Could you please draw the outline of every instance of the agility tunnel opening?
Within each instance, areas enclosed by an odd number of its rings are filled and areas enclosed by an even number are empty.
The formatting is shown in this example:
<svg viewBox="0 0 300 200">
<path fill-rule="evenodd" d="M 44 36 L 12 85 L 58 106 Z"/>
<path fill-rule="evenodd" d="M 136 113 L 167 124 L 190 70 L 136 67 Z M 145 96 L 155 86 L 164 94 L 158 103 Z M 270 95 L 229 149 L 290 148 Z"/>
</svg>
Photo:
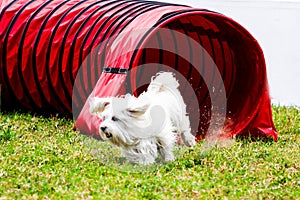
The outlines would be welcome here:
<svg viewBox="0 0 300 200">
<path fill-rule="evenodd" d="M 181 85 L 180 89 L 187 105 L 188 112 L 192 119 L 196 119 L 197 114 L 200 114 L 198 122 L 190 121 L 197 128 L 198 136 L 206 132 L 210 122 L 211 100 L 209 90 L 215 90 L 214 92 L 220 92 L 220 85 L 223 84 L 226 91 L 227 109 L 225 126 L 228 131 L 226 134 L 247 134 L 246 130 L 250 131 L 257 136 L 261 136 L 261 130 L 255 130 L 255 126 L 260 127 L 256 124 L 256 119 L 265 116 L 266 122 L 272 118 L 269 101 L 265 62 L 264 61 L 263 53 L 256 40 L 243 28 L 238 24 L 231 21 L 224 16 L 212 12 L 194 11 L 189 11 L 170 16 L 166 16 L 158 26 L 157 31 L 154 31 L 145 38 L 146 42 L 139 48 L 140 54 L 136 53 L 137 57 L 133 57 L 132 63 L 138 63 L 137 66 L 146 66 L 146 68 L 137 70 L 137 74 L 131 74 L 133 85 L 139 84 L 140 78 L 148 80 L 163 68 L 162 66 L 170 66 L 174 73 L 181 73 L 191 86 L 197 98 L 192 98 L 193 94 L 187 94 L 186 85 Z M 216 77 L 216 73 L 220 73 L 222 77 L 222 82 Z M 146 85 L 136 92 L 140 93 L 146 89 Z M 199 109 L 196 109 L 195 103 L 199 104 Z M 269 124 L 275 130 L 270 120 Z"/>
<path fill-rule="evenodd" d="M 199 139 L 204 138 L 211 121 L 212 105 L 212 94 L 218 103 L 218 99 L 226 98 L 226 117 L 223 137 L 244 136 L 273 138 L 276 142 L 278 136 L 273 123 L 264 56 L 259 44 L 248 31 L 232 19 L 218 13 L 203 9 L 197 9 L 186 6 L 158 2 L 135 0 L 68 0 L 64 1 L 52 0 L 29 1 L 15 0 L 2 7 L 0 17 L 0 83 L 2 87 L 2 109 L 21 107 L 38 112 L 57 112 L 73 116 L 78 130 L 99 139 L 98 130 L 100 120 L 89 114 L 88 96 L 92 95 L 100 97 L 121 95 L 129 92 L 137 95 L 144 91 L 152 76 L 161 71 L 173 71 L 179 80 L 181 93 L 187 105 L 187 111 L 190 115 L 193 131 Z"/>
</svg>

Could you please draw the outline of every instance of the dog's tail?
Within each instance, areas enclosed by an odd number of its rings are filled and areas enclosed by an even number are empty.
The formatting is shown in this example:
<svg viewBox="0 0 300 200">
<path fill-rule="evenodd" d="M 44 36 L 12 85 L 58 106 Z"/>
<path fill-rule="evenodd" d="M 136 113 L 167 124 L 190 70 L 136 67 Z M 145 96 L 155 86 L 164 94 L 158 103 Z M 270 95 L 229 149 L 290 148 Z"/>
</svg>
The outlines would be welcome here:
<svg viewBox="0 0 300 200">
<path fill-rule="evenodd" d="M 153 76 L 152 79 L 151 84 L 153 84 L 168 87 L 166 88 L 177 89 L 179 86 L 179 84 L 174 75 L 174 73 L 170 72 L 160 72 L 155 75 L 157 76 Z"/>
</svg>

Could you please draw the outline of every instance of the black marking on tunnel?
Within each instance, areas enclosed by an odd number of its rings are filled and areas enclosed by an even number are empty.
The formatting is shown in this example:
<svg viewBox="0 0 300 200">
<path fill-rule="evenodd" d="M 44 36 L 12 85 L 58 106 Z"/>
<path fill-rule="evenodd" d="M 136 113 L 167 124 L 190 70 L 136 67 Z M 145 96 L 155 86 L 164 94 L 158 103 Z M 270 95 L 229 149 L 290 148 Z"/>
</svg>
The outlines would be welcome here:
<svg viewBox="0 0 300 200">
<path fill-rule="evenodd" d="M 124 4 L 124 2 L 129 3 L 132 3 L 127 5 L 115 11 L 107 18 L 105 20 L 97 30 L 96 34 L 94 35 L 92 40 L 88 48 L 87 52 L 91 52 L 94 44 L 99 35 L 103 30 L 105 26 L 115 14 L 126 8 L 136 5 L 137 4 L 135 4 L 131 2 L 135 2 L 131 0 L 127 1 L 123 1 L 113 6 L 101 14 L 94 23 L 91 27 L 89 31 L 85 36 L 81 45 L 80 49 L 79 58 L 79 63 L 78 61 L 79 66 L 82 64 L 83 60 L 83 48 L 92 32 L 92 31 L 96 25 L 105 15 L 111 11 L 112 11 L 119 7 L 119 6 Z M 86 58 L 87 66 L 92 66 L 90 65 L 91 61 L 91 56 L 89 53 Z M 81 92 L 83 93 L 82 96 L 86 97 L 89 95 L 89 91 L 82 90 Z M 81 85 L 84 85 L 84 81 L 83 76 L 79 76 L 79 80 Z M 85 101 L 80 98 L 78 98 L 79 103 L 77 104 L 82 105 L 83 105 Z M 101 41 L 100 40 L 98 46 L 102 46 L 102 43 L 104 39 L 104 36 L 102 36 Z M 90 77 L 92 73 L 87 69 L 87 77 Z M 74 88 L 74 94 L 78 94 L 77 88 Z M 116 0 L 118 1 L 114 1 L 114 3 L 120 2 L 120 0 Z M 94 71 L 98 70 L 95 67 Z M 108 31 L 106 29 L 106 35 Z M 95 64 L 95 66 L 100 66 L 96 64 Z"/>
<path fill-rule="evenodd" d="M 143 5 L 146 5 L 140 9 L 139 8 L 136 12 L 142 11 L 138 14 L 133 17 L 120 29 L 119 34 L 122 33 L 129 24 L 138 17 L 144 13 L 149 12 L 147 11 L 153 10 L 157 8 L 165 6 L 170 6 L 167 4 L 156 4 L 158 5 L 148 4 L 148 3 Z M 104 45 L 106 46 L 109 42 L 111 40 L 111 36 L 113 36 L 116 32 L 118 29 L 123 23 L 126 19 L 126 17 L 124 17 L 124 19 L 119 23 L 108 37 L 108 39 Z M 104 54 L 103 52 L 101 62 L 102 60 L 101 66 L 103 65 L 105 53 Z M 115 22 L 123 17 L 124 16 L 119 16 L 117 20 L 113 21 Z M 128 90 L 127 92 L 129 92 Z M 98 48 L 99 50 L 99 47 Z M 104 50 L 105 52 L 105 49 Z"/>
<path fill-rule="evenodd" d="M 98 12 L 102 10 L 103 8 L 107 7 L 107 6 L 119 1 L 119 0 L 111 2 L 112 1 L 106 0 L 104 0 L 99 2 L 102 2 L 109 1 L 109 3 L 102 5 L 96 9 L 89 15 L 85 19 L 82 23 L 77 30 L 71 43 L 69 56 L 68 59 L 71 67 L 72 66 L 73 66 L 74 51 L 77 41 L 77 39 L 82 30 L 93 16 Z M 75 79 L 73 77 L 72 70 L 74 69 L 70 68 L 69 69 L 69 75 L 71 79 L 70 79 L 73 84 L 75 81 Z"/>
<path fill-rule="evenodd" d="M 145 5 L 141 8 L 138 7 L 140 6 L 136 6 L 130 10 L 125 12 L 126 14 L 131 12 L 135 9 L 140 8 L 135 12 L 137 12 L 146 8 L 149 7 L 151 7 L 143 11 L 130 19 L 123 27 L 119 32 L 120 33 L 137 17 L 141 15 L 141 14 L 153 9 L 158 8 L 159 6 L 143 2 L 143 5 Z M 123 13 L 123 15 L 118 17 L 107 29 L 105 33 L 100 42 L 101 45 L 98 45 L 98 48 L 96 49 L 100 49 L 101 46 L 103 41 L 107 36 L 108 38 L 108 40 L 107 40 L 105 45 L 104 46 L 108 43 L 111 38 L 107 34 L 112 27 L 119 19 L 123 18 L 123 19 L 115 28 L 110 35 L 113 35 L 118 29 L 126 19 L 126 15 L 125 17 Z M 92 46 L 97 38 L 97 36 L 102 32 L 102 28 L 103 30 L 105 24 L 108 23 L 111 17 L 109 17 L 102 25 L 98 30 L 94 37 L 92 43 L 91 41 L 91 46 Z M 130 4 L 132 5 L 127 5 L 128 7 L 137 4 Z M 118 12 L 123 9 L 125 8 L 122 8 L 117 11 Z M 102 56 L 105 56 L 105 53 L 102 53 Z M 104 59 L 100 60 L 103 62 L 104 61 Z M 95 60 L 95 63 L 97 63 L 97 60 Z M 103 63 L 100 65 L 101 66 L 103 66 Z M 87 60 L 89 61 L 89 56 Z M 80 59 L 82 56 L 81 54 Z M 133 2 L 131 1 L 130 1 L 128 2 Z M 112 14 L 111 16 L 113 16 Z"/>
<path fill-rule="evenodd" d="M 103 71 L 105 73 L 121 74 L 125 74 L 129 71 L 125 68 L 113 68 L 105 67 Z"/>
<path fill-rule="evenodd" d="M 62 38 L 61 46 L 60 46 L 58 63 L 59 71 L 62 71 L 63 63 L 64 48 L 65 48 L 66 41 L 68 37 L 68 35 L 71 30 L 71 29 L 76 22 L 79 17 L 80 17 L 84 14 L 90 9 L 96 6 L 101 3 L 105 2 L 107 0 L 103 0 L 101 1 L 97 1 L 91 4 L 90 4 L 79 12 L 72 20 L 68 25 L 63 37 Z M 72 63 L 68 64 L 67 65 L 68 69 L 66 71 L 68 72 L 70 80 L 69 84 L 71 84 L 72 91 L 71 89 L 70 93 L 71 91 L 71 94 L 68 93 L 71 99 L 73 90 L 74 79 L 71 80 L 73 67 L 73 63 L 71 64 Z M 65 80 L 61 72 L 59 75 L 59 77 L 63 85 L 64 83 L 67 92 L 68 91 Z M 98 10 L 102 7 L 100 6 L 101 7 L 97 9 L 97 8 L 94 10 Z M 70 48 L 69 55 L 71 51 L 71 49 Z M 67 58 L 68 61 L 71 59 Z M 75 36 L 74 39 L 76 39 Z M 87 79 L 90 80 L 92 79 Z"/>
<path fill-rule="evenodd" d="M 102 23 L 101 27 L 100 27 L 95 35 L 91 44 L 92 47 L 94 43 L 97 38 L 97 36 L 101 33 L 103 28 L 106 26 L 103 26 L 107 24 L 112 17 L 114 15 L 112 15 L 103 23 Z M 101 45 L 98 46 L 98 50 L 102 44 L 103 41 L 109 31 L 114 24 L 115 26 L 116 21 L 125 16 L 123 15 L 121 16 L 119 16 L 110 26 L 106 31 L 104 36 L 103 36 L 101 41 L 100 42 Z M 145 6 L 137 10 L 141 10 L 145 8 L 144 7 L 146 8 L 146 6 L 153 6 L 153 4 L 149 4 L 149 3 L 146 4 L 143 2 Z M 131 19 L 124 27 L 125 27 L 133 21 L 138 15 L 137 15 Z M 122 23 L 118 25 L 117 25 L 112 33 L 113 35 L 115 32 Z M 139 7 L 138 5 L 133 8 L 133 9 L 126 12 L 126 13 L 133 12 L 131 11 Z M 129 5 L 125 6 L 128 7 L 136 5 L 137 4 L 131 4 Z M 116 13 L 124 9 L 125 8 L 122 8 L 115 12 Z M 90 57 L 86 60 L 90 62 Z M 124 19 L 122 22 L 126 20 L 126 15 Z M 134 1 L 127 1 L 130 2 L 136 2 Z M 78 56 L 81 58 L 82 56 L 83 55 Z M 85 94 L 86 96 L 89 94 Z M 121 5 L 120 3 L 118 6 Z M 150 10 L 149 8 L 147 11 Z M 121 29 L 122 30 L 125 28 Z M 101 54 L 104 55 L 106 54 Z M 157 5 L 156 7 L 158 7 Z M 94 29 L 94 26 L 93 27 Z M 97 63 L 97 60 L 96 61 Z"/>
<path fill-rule="evenodd" d="M 161 3 L 155 4 L 160 6 L 153 6 L 153 4 L 148 4 L 148 3 L 148 1 L 141 1 L 143 2 L 147 2 L 147 3 L 143 4 L 145 5 L 144 7 L 146 8 L 149 7 L 151 7 L 143 11 L 143 9 L 145 8 L 138 9 L 139 10 L 135 12 L 141 11 L 142 11 L 142 12 L 131 18 L 122 28 L 119 32 L 119 34 L 134 20 L 139 16 L 142 14 L 160 7 L 169 6 L 171 5 L 166 3 L 160 4 Z M 126 19 L 126 18 L 123 13 L 123 15 L 118 17 L 112 24 L 108 29 L 109 30 L 110 30 L 112 25 L 116 23 L 117 21 L 123 17 L 124 19 L 119 23 L 108 37 L 108 39 L 105 44 L 104 46 L 106 46 L 109 42 L 111 38 L 111 36 L 113 36 L 120 26 Z M 101 62 L 102 62 L 100 66 L 102 66 L 104 65 L 104 61 L 105 53 L 102 53 L 102 57 Z M 128 87 L 131 88 L 129 84 L 128 84 L 124 87 L 126 87 L 126 91 L 128 92 L 132 91 L 127 89 Z M 105 38 L 107 33 L 110 31 L 106 31 L 105 35 L 102 37 Z M 98 52 L 100 48 L 100 44 L 97 48 L 97 52 Z M 131 77 L 130 76 L 126 76 L 127 80 Z M 95 62 L 97 66 L 97 61 L 95 58 Z M 127 11 L 126 14 L 130 12 L 131 11 Z M 105 52 L 106 50 L 107 49 L 102 50 Z M 126 81 L 126 83 L 130 83 L 127 81 Z M 132 10 L 134 9 L 136 8 L 132 8 Z M 98 35 L 98 34 L 99 33 L 95 34 Z"/>
<path fill-rule="evenodd" d="M 103 23 L 102 24 L 100 28 L 99 28 L 92 41 L 90 48 L 91 50 L 91 46 L 94 44 L 95 40 L 100 33 L 101 33 L 104 26 L 108 21 L 108 19 Z M 91 32 L 94 28 L 96 23 L 94 23 L 89 32 L 84 39 L 82 44 L 81 47 L 86 43 L 87 39 Z M 82 53 L 83 55 L 82 49 L 84 48 L 80 48 L 79 64 L 80 63 L 82 62 Z M 137 17 L 140 15 L 137 15 L 129 21 L 121 30 L 120 32 L 132 21 Z M 164 4 L 156 3 L 156 5 L 165 6 L 170 6 L 170 4 Z M 148 9 L 145 11 L 143 13 L 148 11 L 152 9 L 154 9 L 159 6 L 155 6 L 157 7 Z M 90 58 L 88 55 L 87 62 L 90 63 Z M 96 21 L 98 21 L 101 19 L 99 18 L 98 17 Z M 126 1 L 129 2 L 136 2 L 134 1 Z M 124 16 L 120 16 L 119 18 L 123 17 Z M 144 3 L 145 3 L 145 1 L 141 1 Z M 114 30 L 114 31 L 115 32 L 117 29 Z M 153 3 L 152 5 L 149 6 L 153 6 Z M 114 24 L 116 20 L 117 21 L 116 19 L 114 22 Z M 80 81 L 83 82 L 83 80 Z M 101 54 L 104 55 L 106 54 Z M 148 2 L 147 0 L 146 2 Z M 99 46 L 98 48 L 100 48 Z M 87 95 L 86 93 L 85 95 Z M 97 60 L 96 61 L 97 63 Z"/>
<path fill-rule="evenodd" d="M 75 80 L 73 77 L 73 70 L 72 66 L 74 66 L 73 63 L 74 53 L 77 40 L 78 36 L 81 32 L 82 30 L 93 16 L 104 8 L 115 3 L 120 2 L 120 0 L 112 1 L 106 0 L 102 0 L 101 3 L 109 1 L 106 4 L 102 5 L 97 8 L 91 13 L 85 19 L 77 30 L 71 43 L 70 51 L 68 59 L 69 64 L 72 68 L 69 68 L 69 74 L 71 82 L 73 85 L 73 98 L 75 98 L 77 103 L 76 107 L 83 104 L 84 100 L 88 97 L 85 96 L 83 97 L 81 96 L 80 98 L 80 92 L 78 92 L 77 83 L 76 85 Z M 76 108 L 74 111 L 74 101 L 72 101 L 72 105 L 73 117 L 74 119 L 78 117 L 79 113 L 77 112 L 82 109 L 80 109 Z M 80 51 L 81 51 L 84 46 L 83 43 L 85 44 L 86 35 L 88 34 L 89 35 L 92 31 L 91 27 L 86 33 L 86 34 L 82 43 L 81 42 Z M 96 82 L 98 80 L 95 80 L 98 76 L 99 78 L 98 71 L 101 71 L 95 69 L 95 73 L 94 78 L 90 77 L 91 81 L 92 81 Z M 76 74 L 77 75 L 81 73 L 80 68 L 82 61 L 79 60 L 82 56 L 83 55 L 79 56 L 78 68 Z M 99 19 L 98 20 L 99 16 L 96 21 L 93 22 L 92 27 L 94 27 L 97 23 Z M 76 79 L 81 81 L 81 85 L 83 81 L 81 76 L 79 79 Z"/>
<path fill-rule="evenodd" d="M 154 5 L 147 2 L 148 3 L 142 3 L 141 5 L 133 7 L 132 9 L 127 11 L 121 15 L 109 26 L 108 30 L 110 30 L 113 28 L 113 24 L 114 25 L 121 19 L 122 19 L 115 27 L 113 31 L 112 31 L 110 35 L 106 34 L 110 31 L 107 31 L 103 37 L 104 38 L 109 38 L 104 42 L 103 46 L 107 46 L 110 42 L 111 38 L 113 37 L 120 26 L 127 20 L 128 16 L 132 16 L 132 12 L 138 13 L 127 22 L 124 25 L 119 31 L 118 34 L 122 33 L 129 24 L 135 19 L 142 14 L 145 13 L 150 10 L 160 7 L 160 5 Z M 105 57 L 106 53 L 106 49 L 104 47 L 101 60 L 101 66 L 105 65 L 104 64 Z M 98 52 L 100 48 L 100 46 L 98 46 L 97 51 Z M 96 59 L 95 62 L 97 62 Z"/>
<path fill-rule="evenodd" d="M 108 9 L 100 15 L 99 15 L 85 35 L 83 39 L 79 49 L 79 53 L 78 66 L 81 66 L 83 62 L 83 50 L 92 32 L 96 26 L 99 21 L 109 12 L 113 10 L 124 3 L 125 2 L 131 2 L 131 0 L 115 0 L 104 5 L 100 8 L 102 9 L 108 6 L 117 3 L 119 4 L 115 5 Z M 82 98 L 87 98 L 88 94 L 84 89 L 81 90 L 81 94 L 78 90 L 79 90 L 76 83 L 73 88 L 73 97 L 77 98 L 78 104 L 78 105 L 82 105 L 81 108 L 86 100 Z M 79 74 L 79 78 L 75 78 L 80 82 L 77 84 L 84 85 L 83 75 Z M 93 46 L 93 42 L 91 42 L 91 43 L 88 47 L 88 48 L 87 52 L 91 53 Z M 88 66 L 90 66 L 91 61 L 90 56 L 89 54 L 86 59 L 87 65 Z M 99 33 L 103 30 L 104 26 L 107 22 L 106 20 L 99 28 L 101 30 Z M 77 118 L 76 114 L 73 110 L 73 116 L 75 113 L 75 118 Z M 80 95 L 84 97 L 81 98 Z M 94 36 L 93 41 L 95 38 Z M 81 71 L 77 72 L 80 73 L 80 72 Z"/>
</svg>

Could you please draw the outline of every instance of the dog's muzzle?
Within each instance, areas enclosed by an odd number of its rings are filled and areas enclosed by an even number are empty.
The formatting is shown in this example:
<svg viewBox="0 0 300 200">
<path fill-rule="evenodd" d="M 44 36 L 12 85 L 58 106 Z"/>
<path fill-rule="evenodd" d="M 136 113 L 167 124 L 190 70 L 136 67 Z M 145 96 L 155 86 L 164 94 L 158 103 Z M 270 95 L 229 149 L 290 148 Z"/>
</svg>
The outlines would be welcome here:
<svg viewBox="0 0 300 200">
<path fill-rule="evenodd" d="M 107 138 L 111 138 L 112 136 L 112 134 L 108 132 L 105 132 L 105 134 Z"/>
<path fill-rule="evenodd" d="M 100 128 L 103 133 L 104 133 L 107 138 L 111 138 L 112 136 L 113 135 L 109 132 L 106 132 L 107 127 L 102 127 Z"/>
</svg>

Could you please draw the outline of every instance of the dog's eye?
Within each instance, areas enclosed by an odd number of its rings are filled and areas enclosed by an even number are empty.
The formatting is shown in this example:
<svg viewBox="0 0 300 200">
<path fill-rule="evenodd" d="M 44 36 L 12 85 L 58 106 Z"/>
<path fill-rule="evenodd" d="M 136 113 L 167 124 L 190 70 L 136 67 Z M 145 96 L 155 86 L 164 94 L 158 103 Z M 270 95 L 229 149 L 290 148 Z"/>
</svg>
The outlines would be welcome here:
<svg viewBox="0 0 300 200">
<path fill-rule="evenodd" d="M 102 120 L 103 122 L 106 118 L 104 115 L 102 118 Z"/>
<path fill-rule="evenodd" d="M 118 121 L 119 119 L 114 116 L 113 116 L 111 120 L 114 121 Z"/>
</svg>

